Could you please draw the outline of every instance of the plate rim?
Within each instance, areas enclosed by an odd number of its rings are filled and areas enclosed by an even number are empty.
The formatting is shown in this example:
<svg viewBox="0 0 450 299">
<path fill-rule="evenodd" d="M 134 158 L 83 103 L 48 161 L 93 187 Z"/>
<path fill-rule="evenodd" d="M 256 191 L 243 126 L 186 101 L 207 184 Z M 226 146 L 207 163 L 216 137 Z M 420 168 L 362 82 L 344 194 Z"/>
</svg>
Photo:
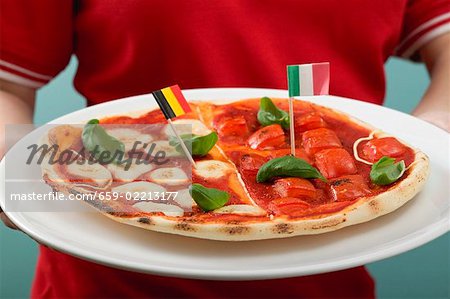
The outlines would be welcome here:
<svg viewBox="0 0 450 299">
<path fill-rule="evenodd" d="M 445 215 L 442 219 L 415 232 L 416 236 L 402 241 L 402 238 L 394 240 L 394 244 L 377 252 L 356 257 L 349 257 L 333 261 L 310 265 L 298 265 L 286 268 L 269 269 L 231 270 L 214 270 L 177 268 L 158 266 L 127 261 L 126 263 L 118 264 L 117 259 L 109 257 L 72 246 L 68 243 L 58 241 L 52 235 L 48 236 L 33 227 L 29 228 L 27 220 L 23 212 L 5 212 L 8 217 L 25 233 L 40 243 L 85 260 L 101 264 L 115 268 L 150 274 L 188 278 L 220 280 L 247 280 L 280 278 L 321 273 L 345 269 L 391 257 L 418 247 L 447 233 L 450 228 L 450 223 L 447 223 Z M 287 96 L 287 90 L 258 88 L 202 88 L 182 90 L 188 99 L 194 97 L 196 93 L 232 92 L 261 93 L 283 93 Z M 52 124 L 61 123 L 64 119 L 88 112 L 98 110 L 104 107 L 114 105 L 121 105 L 123 102 L 147 97 L 150 94 L 143 94 L 119 99 L 83 108 L 57 118 L 47 123 Z M 444 133 L 445 131 L 429 123 L 402 112 L 378 105 L 348 98 L 332 96 L 321 96 L 341 99 L 356 105 L 368 105 L 380 109 L 386 109 L 413 119 Z M 0 166 L 3 170 L 0 174 L 1 181 L 5 182 L 5 162 L 2 158 Z M 0 206 L 4 206 L 4 187 L 2 183 L 0 190 L 3 190 L 0 194 Z M 301 97 L 302 100 L 311 101 L 318 97 Z M 449 218 L 449 209 L 445 213 Z M 242 97 L 239 99 L 252 98 L 250 97 Z M 219 97 L 211 96 L 214 100 Z M 108 116 L 115 115 L 109 112 Z M 128 113 L 123 111 L 122 115 Z"/>
</svg>

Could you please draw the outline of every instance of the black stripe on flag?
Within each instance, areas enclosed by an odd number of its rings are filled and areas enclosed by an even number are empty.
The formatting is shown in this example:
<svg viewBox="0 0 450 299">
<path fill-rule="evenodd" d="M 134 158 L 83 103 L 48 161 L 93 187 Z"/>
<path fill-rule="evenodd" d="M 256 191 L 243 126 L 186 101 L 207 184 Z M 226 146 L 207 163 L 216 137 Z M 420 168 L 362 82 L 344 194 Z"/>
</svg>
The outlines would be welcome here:
<svg viewBox="0 0 450 299">
<path fill-rule="evenodd" d="M 154 94 L 155 99 L 164 115 L 166 118 L 167 119 L 171 119 L 175 117 L 176 116 L 174 112 L 170 106 L 166 99 L 161 91 L 162 90 L 160 90 L 152 92 L 153 96 Z"/>
</svg>

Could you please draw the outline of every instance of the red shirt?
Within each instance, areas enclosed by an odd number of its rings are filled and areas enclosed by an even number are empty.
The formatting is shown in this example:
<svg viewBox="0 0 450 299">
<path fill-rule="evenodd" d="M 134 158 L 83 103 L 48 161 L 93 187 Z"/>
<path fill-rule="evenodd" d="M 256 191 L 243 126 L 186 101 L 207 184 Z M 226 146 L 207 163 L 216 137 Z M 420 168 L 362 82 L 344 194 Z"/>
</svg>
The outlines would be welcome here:
<svg viewBox="0 0 450 299">
<path fill-rule="evenodd" d="M 78 91 L 92 104 L 127 96 L 145 93 L 176 83 L 183 88 L 212 87 L 253 87 L 286 88 L 285 65 L 326 61 L 331 62 L 331 80 L 330 93 L 381 104 L 385 93 L 384 62 L 392 55 L 415 58 L 419 48 L 436 36 L 450 30 L 450 8 L 447 0 L 291 0 L 261 0 L 184 1 L 180 0 L 104 1 L 84 0 L 73 3 L 67 0 L 28 1 L 24 0 L 3 0 L 1 4 L 0 35 L 0 78 L 32 87 L 41 87 L 64 69 L 73 53 L 78 57 L 79 65 L 74 84 Z M 209 297 L 252 296 L 323 296 L 327 297 L 348 296 L 373 296 L 373 285 L 367 273 L 361 268 L 316 276 L 259 282 L 211 282 L 157 277 L 117 270 L 89 263 L 42 247 L 32 297 L 169 296 Z"/>
</svg>

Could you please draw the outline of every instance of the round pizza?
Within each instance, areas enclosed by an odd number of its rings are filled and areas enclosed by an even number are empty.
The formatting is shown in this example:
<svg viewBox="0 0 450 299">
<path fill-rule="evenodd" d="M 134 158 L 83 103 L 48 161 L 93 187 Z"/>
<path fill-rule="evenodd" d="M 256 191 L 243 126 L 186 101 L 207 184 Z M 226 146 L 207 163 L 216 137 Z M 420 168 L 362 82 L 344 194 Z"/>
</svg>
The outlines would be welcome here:
<svg viewBox="0 0 450 299">
<path fill-rule="evenodd" d="M 173 120 L 173 126 L 168 124 L 161 110 L 145 112 L 136 117 L 124 115 L 92 120 L 82 125 L 62 125 L 52 128 L 43 139 L 43 143 L 57 147 L 56 154 L 47 153 L 47 161 L 73 154 L 72 163 L 42 163 L 44 181 L 57 192 L 87 196 L 85 201 L 104 215 L 116 221 L 150 230 L 200 238 L 233 241 L 279 238 L 328 232 L 367 221 L 396 210 L 414 197 L 423 187 L 428 176 L 429 161 L 424 153 L 401 140 L 344 113 L 305 101 L 294 100 L 293 119 L 288 116 L 288 99 L 265 99 L 247 99 L 226 104 L 203 102 L 191 102 L 192 111 Z M 295 129 L 295 155 L 291 154 L 289 129 L 292 123 Z M 181 142 L 189 147 L 196 165 L 191 164 L 181 150 Z M 187 124 L 179 133 L 180 138 L 175 137 L 173 128 Z M 116 150 L 123 155 L 110 155 Z"/>
</svg>

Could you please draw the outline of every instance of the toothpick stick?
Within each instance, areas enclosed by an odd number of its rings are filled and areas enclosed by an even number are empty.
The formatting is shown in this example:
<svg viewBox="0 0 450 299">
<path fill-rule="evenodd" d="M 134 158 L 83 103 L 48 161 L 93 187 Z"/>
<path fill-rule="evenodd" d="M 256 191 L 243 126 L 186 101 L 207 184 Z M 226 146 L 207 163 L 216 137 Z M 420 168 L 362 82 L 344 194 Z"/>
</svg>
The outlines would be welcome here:
<svg viewBox="0 0 450 299">
<path fill-rule="evenodd" d="M 291 155 L 295 157 L 295 140 L 294 121 L 294 114 L 293 103 L 293 99 L 291 96 L 289 99 L 289 109 L 290 127 L 290 139 Z"/>
<path fill-rule="evenodd" d="M 171 127 L 171 128 L 179 141 L 181 147 L 191 164 L 195 167 L 196 167 L 196 164 L 191 155 L 188 149 L 182 139 L 177 132 L 171 120 L 172 119 L 167 119 L 168 122 Z"/>
</svg>

